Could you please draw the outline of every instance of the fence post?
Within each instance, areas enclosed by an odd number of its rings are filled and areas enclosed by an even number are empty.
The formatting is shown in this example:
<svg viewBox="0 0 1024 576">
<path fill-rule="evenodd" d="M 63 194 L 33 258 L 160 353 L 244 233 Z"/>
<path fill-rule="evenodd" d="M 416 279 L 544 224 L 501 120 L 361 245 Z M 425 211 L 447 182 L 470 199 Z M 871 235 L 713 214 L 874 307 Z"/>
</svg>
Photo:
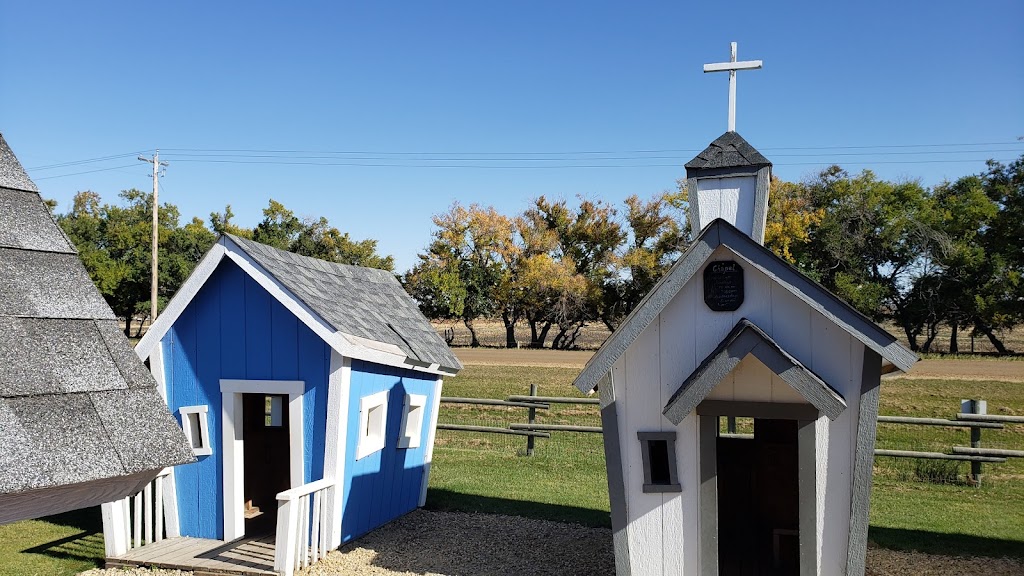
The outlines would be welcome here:
<svg viewBox="0 0 1024 576">
<path fill-rule="evenodd" d="M 975 414 L 987 414 L 987 402 L 983 400 L 967 400 L 965 399 L 961 401 L 961 412 Z M 982 462 L 971 461 L 971 476 L 974 484 L 977 488 L 981 486 Z M 972 426 L 970 429 L 971 443 L 971 447 L 976 448 L 981 448 L 981 427 Z"/>
<path fill-rule="evenodd" d="M 527 443 L 526 456 L 534 456 L 535 437 L 530 434 L 527 438 Z M 536 408 L 532 407 L 528 409 L 528 423 L 531 425 L 535 424 L 536 416 Z M 530 396 L 538 396 L 538 384 L 530 384 Z"/>
<path fill-rule="evenodd" d="M 727 416 L 727 432 L 730 434 L 736 434 L 736 416 Z"/>
</svg>

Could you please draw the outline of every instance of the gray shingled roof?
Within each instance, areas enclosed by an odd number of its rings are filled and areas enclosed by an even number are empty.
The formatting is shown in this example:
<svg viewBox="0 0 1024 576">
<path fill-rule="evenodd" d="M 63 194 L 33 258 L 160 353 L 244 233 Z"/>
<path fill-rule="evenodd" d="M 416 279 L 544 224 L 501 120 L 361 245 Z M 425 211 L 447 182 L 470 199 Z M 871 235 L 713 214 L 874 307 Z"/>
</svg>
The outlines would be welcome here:
<svg viewBox="0 0 1024 576">
<path fill-rule="evenodd" d="M 260 243 L 229 235 L 234 242 L 308 307 L 339 332 L 397 346 L 411 359 L 459 371 L 462 365 L 420 311 L 414 301 L 391 273 L 383 270 L 333 263 L 280 250 Z"/>
<path fill-rule="evenodd" d="M 691 161 L 685 164 L 686 169 L 703 169 L 770 166 L 771 162 L 750 145 L 744 138 L 737 133 L 731 131 L 725 133 L 714 141 Z"/>
<path fill-rule="evenodd" d="M 132 350 L 115 317 L 91 281 L 74 248 L 50 214 L 32 182 L 0 134 L 0 278 L 0 415 L 0 494 L 101 480 L 194 461 L 186 439 L 156 389 L 156 382 Z"/>
</svg>

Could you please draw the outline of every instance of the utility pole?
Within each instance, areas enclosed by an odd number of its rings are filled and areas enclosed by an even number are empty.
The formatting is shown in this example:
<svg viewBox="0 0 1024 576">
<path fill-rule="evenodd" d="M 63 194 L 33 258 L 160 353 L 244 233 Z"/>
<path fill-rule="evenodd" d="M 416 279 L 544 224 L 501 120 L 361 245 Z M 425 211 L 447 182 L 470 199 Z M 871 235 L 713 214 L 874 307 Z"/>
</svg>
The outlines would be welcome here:
<svg viewBox="0 0 1024 576">
<path fill-rule="evenodd" d="M 151 163 L 153 166 L 153 170 L 152 229 L 151 272 L 151 324 L 156 321 L 158 310 L 157 296 L 158 278 L 158 189 L 159 168 L 168 166 L 168 162 L 159 162 L 159 150 L 155 150 L 152 160 L 143 156 L 138 157 L 139 160 Z"/>
</svg>

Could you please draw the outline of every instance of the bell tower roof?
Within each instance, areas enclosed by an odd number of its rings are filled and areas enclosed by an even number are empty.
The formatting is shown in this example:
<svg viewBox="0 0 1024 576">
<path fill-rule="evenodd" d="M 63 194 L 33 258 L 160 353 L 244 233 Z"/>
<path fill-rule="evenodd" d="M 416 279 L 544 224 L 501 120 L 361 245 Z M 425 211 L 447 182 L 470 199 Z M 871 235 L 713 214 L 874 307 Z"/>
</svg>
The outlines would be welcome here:
<svg viewBox="0 0 1024 576">
<path fill-rule="evenodd" d="M 686 171 L 722 168 L 731 168 L 771 166 L 771 162 L 746 141 L 743 137 L 736 132 L 731 131 L 725 133 L 712 142 L 708 147 L 685 165 Z"/>
</svg>

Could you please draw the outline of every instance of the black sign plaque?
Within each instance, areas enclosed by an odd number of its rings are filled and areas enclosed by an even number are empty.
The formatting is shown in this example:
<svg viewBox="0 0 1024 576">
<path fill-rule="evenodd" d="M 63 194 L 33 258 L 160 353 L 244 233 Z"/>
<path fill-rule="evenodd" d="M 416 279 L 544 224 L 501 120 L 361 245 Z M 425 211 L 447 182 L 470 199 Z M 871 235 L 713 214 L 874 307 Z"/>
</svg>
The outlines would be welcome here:
<svg viewBox="0 0 1024 576">
<path fill-rule="evenodd" d="M 714 311 L 735 311 L 742 305 L 744 298 L 744 288 L 743 269 L 734 261 L 716 261 L 708 264 L 704 272 L 704 299 L 707 306 Z"/>
</svg>

